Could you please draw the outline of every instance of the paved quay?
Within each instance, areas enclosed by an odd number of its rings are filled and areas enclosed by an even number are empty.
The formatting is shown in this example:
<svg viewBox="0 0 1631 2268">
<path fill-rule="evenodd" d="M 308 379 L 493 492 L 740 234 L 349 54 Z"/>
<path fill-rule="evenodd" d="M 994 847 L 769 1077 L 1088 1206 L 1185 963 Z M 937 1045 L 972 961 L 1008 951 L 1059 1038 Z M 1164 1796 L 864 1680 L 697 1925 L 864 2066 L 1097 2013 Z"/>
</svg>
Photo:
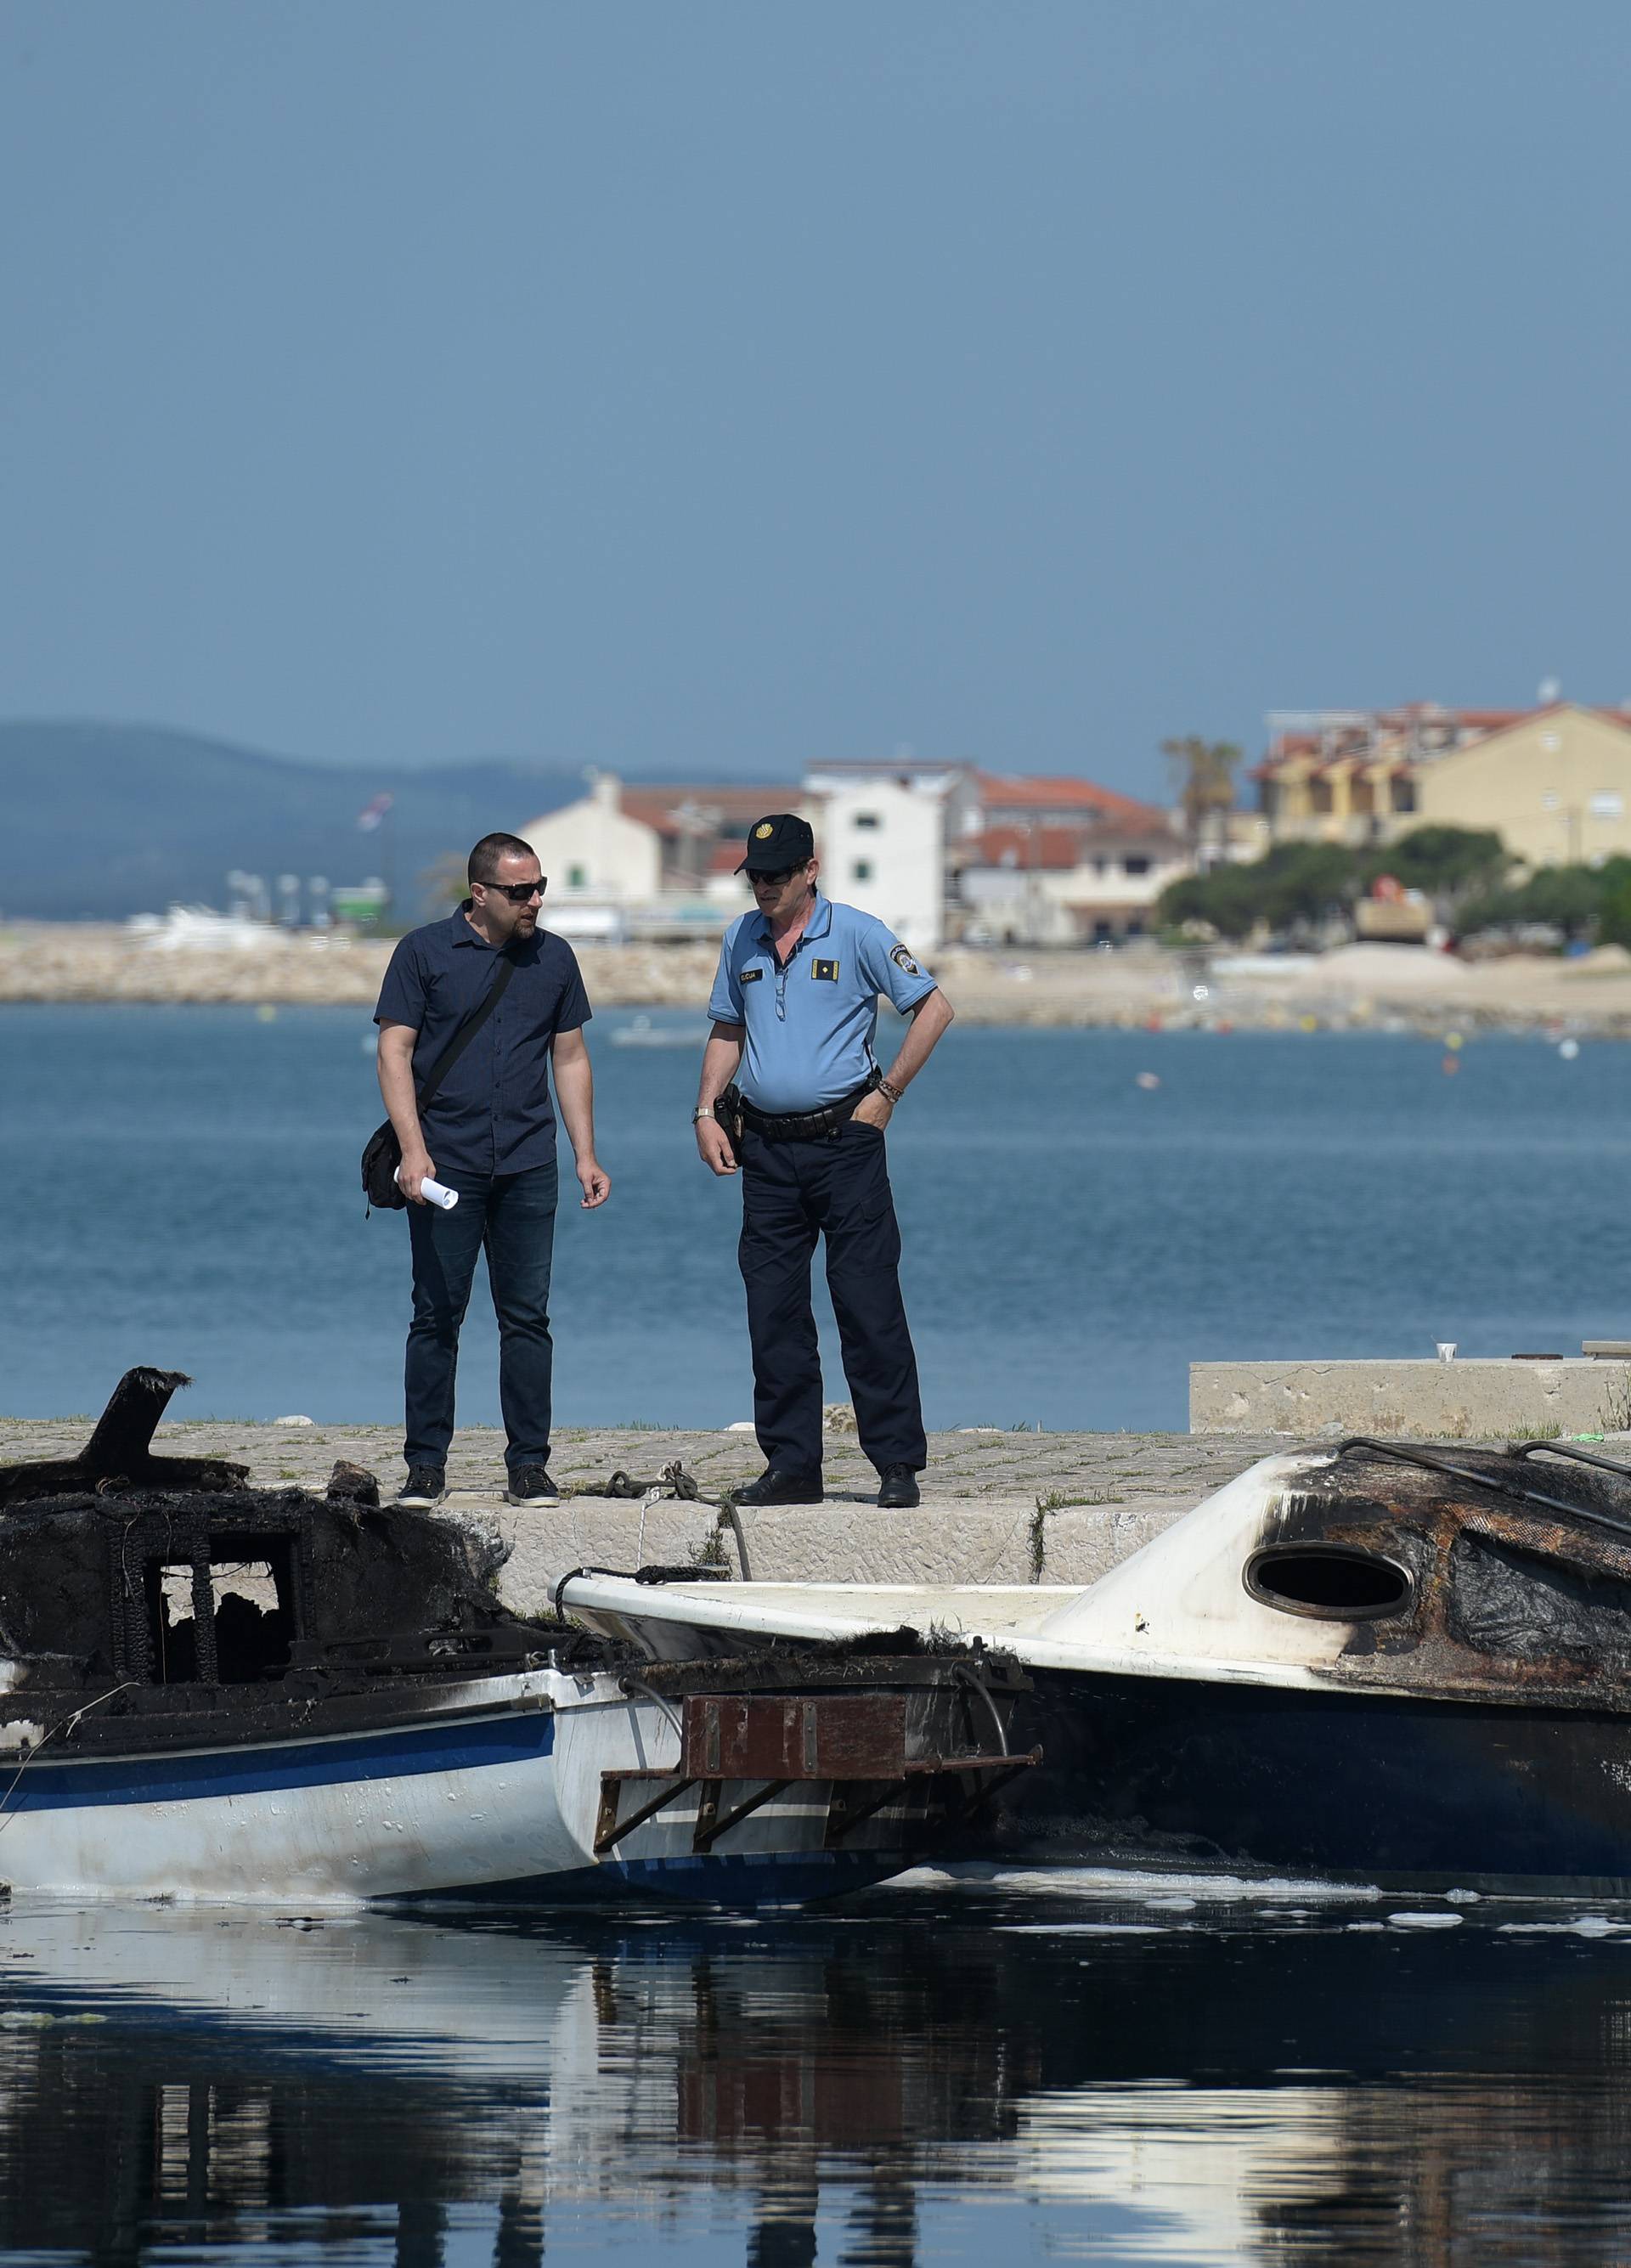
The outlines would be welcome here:
<svg viewBox="0 0 1631 2268">
<path fill-rule="evenodd" d="M 978 1430 L 933 1434 L 920 1508 L 881 1512 L 872 1501 L 877 1479 L 850 1434 L 830 1436 L 823 1506 L 742 1510 L 751 1572 L 763 1580 L 1081 1584 L 1094 1580 L 1260 1455 L 1288 1445 L 1283 1436 L 1032 1432 Z M 643 1506 L 599 1493 L 616 1471 L 652 1484 L 675 1462 L 712 1497 L 755 1477 L 762 1465 L 751 1437 L 734 1432 L 603 1429 L 558 1432 L 551 1469 L 567 1499 L 557 1511 L 524 1512 L 503 1506 L 502 1435 L 491 1429 L 461 1429 L 449 1458 L 450 1508 L 491 1521 L 512 1549 L 498 1587 L 506 1605 L 525 1615 L 547 1611 L 550 1585 L 563 1572 L 585 1563 L 618 1569 L 735 1559 L 734 1542 L 711 1505 L 670 1501 Z M 400 1431 L 395 1427 L 177 1421 L 159 1427 L 153 1446 L 177 1454 L 222 1456 L 247 1465 L 256 1487 L 297 1484 L 321 1492 L 338 1459 L 372 1469 L 387 1495 L 401 1483 Z M 80 1417 L 41 1422 L 0 1418 L 0 1462 L 72 1454 L 85 1440 L 92 1420 Z"/>
</svg>

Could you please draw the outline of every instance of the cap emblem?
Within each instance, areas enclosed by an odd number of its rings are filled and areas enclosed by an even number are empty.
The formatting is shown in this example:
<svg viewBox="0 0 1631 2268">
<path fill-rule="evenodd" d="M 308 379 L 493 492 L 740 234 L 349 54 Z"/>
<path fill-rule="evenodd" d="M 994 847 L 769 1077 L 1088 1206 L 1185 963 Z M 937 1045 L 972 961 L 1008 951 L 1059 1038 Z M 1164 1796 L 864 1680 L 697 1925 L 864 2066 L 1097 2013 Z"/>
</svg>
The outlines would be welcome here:
<svg viewBox="0 0 1631 2268">
<path fill-rule="evenodd" d="M 769 838 L 775 831 L 771 822 L 765 821 L 756 826 L 754 830 L 755 839 L 761 840 Z"/>
</svg>

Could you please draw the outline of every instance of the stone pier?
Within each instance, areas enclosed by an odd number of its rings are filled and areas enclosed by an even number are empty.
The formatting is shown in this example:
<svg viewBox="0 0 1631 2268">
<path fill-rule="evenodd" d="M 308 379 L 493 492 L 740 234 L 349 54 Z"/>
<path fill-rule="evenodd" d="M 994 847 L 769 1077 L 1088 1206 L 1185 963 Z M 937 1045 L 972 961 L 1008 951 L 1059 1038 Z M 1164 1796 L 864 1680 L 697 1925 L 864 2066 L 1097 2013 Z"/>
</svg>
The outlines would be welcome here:
<svg viewBox="0 0 1631 2268">
<path fill-rule="evenodd" d="M 851 1436 L 835 1435 L 827 1448 L 827 1499 L 820 1506 L 741 1512 L 752 1574 L 761 1580 L 921 1583 L 1077 1584 L 1093 1580 L 1278 1442 L 1267 1436 L 1201 1441 L 1182 1434 L 1052 1433 L 977 1430 L 934 1435 L 920 1508 L 885 1513 L 871 1502 L 877 1479 Z M 572 1431 L 559 1432 L 551 1470 L 567 1496 L 558 1511 L 522 1512 L 503 1506 L 502 1434 L 483 1428 L 459 1432 L 449 1461 L 450 1507 L 490 1519 L 513 1548 L 499 1583 L 505 1603 L 524 1615 L 546 1612 L 552 1583 L 579 1564 L 631 1572 L 640 1564 L 737 1563 L 734 1540 L 710 1506 L 668 1501 L 643 1508 L 600 1492 L 616 1471 L 651 1484 L 677 1460 L 707 1495 L 753 1478 L 762 1465 L 751 1436 L 729 1432 Z M 159 1427 L 155 1450 L 226 1457 L 248 1465 L 255 1486 L 297 1484 L 321 1492 L 336 1460 L 347 1459 L 376 1473 L 387 1497 L 401 1482 L 398 1428 L 181 1421 Z M 0 1420 L 0 1461 L 70 1454 L 86 1438 L 89 1419 Z"/>
</svg>

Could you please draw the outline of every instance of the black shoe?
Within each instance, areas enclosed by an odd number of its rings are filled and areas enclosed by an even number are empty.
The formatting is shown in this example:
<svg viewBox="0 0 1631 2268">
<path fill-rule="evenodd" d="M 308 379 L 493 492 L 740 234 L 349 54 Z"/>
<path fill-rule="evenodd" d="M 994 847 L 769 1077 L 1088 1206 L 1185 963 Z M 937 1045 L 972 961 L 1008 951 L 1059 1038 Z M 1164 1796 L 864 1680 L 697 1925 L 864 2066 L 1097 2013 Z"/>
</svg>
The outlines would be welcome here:
<svg viewBox="0 0 1631 2268">
<path fill-rule="evenodd" d="M 509 1475 L 504 1500 L 510 1505 L 531 1508 L 551 1508 L 558 1506 L 562 1500 L 558 1491 L 546 1468 L 538 1464 L 519 1468 Z"/>
<path fill-rule="evenodd" d="M 401 1509 L 432 1510 L 445 1499 L 446 1493 L 445 1468 L 430 1465 L 415 1465 L 410 1469 L 406 1480 L 395 1500 Z"/>
<path fill-rule="evenodd" d="M 756 1481 L 734 1492 L 734 1503 L 756 1506 L 820 1504 L 823 1498 L 823 1478 L 819 1473 L 800 1473 L 771 1467 Z"/>
<path fill-rule="evenodd" d="M 882 1508 L 912 1508 L 920 1504 L 920 1493 L 914 1469 L 905 1464 L 895 1464 L 883 1469 L 881 1475 L 881 1484 L 876 1501 Z"/>
</svg>

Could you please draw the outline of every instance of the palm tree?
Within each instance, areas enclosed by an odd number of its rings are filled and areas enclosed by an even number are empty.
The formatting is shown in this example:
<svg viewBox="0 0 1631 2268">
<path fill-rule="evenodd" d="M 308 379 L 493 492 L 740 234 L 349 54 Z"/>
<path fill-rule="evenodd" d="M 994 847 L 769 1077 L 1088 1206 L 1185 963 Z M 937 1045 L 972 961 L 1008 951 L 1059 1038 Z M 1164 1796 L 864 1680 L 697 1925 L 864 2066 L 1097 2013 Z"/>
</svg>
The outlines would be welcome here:
<svg viewBox="0 0 1631 2268">
<path fill-rule="evenodd" d="M 1207 741 L 1197 734 L 1162 742 L 1162 751 L 1171 768 L 1176 798 L 1184 818 L 1184 829 L 1199 868 L 1217 862 L 1226 853 L 1228 815 L 1235 805 L 1235 774 L 1244 757 L 1237 744 Z"/>
</svg>

